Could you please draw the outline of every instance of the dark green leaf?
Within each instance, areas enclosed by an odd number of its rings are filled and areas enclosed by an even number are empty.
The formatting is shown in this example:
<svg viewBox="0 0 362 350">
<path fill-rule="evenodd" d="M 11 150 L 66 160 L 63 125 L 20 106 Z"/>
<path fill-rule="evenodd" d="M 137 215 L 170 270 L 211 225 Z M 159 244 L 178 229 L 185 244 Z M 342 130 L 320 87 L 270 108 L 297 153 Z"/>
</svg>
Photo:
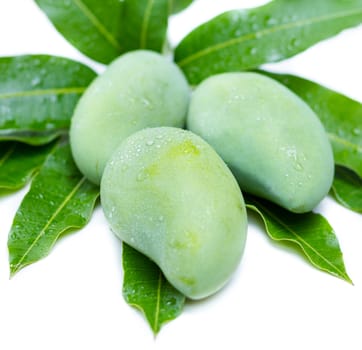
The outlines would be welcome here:
<svg viewBox="0 0 362 350">
<path fill-rule="evenodd" d="M 307 102 L 320 118 L 327 132 L 332 145 L 334 153 L 335 163 L 339 165 L 344 166 L 352 170 L 362 177 L 362 104 L 343 95 L 310 81 L 291 75 L 283 75 L 266 73 L 271 77 L 281 82 Z"/>
<path fill-rule="evenodd" d="M 8 244 L 11 276 L 25 266 L 35 262 L 48 255 L 53 246 L 62 233 L 72 228 L 81 228 L 89 221 L 99 190 L 80 174 L 73 161 L 68 143 L 57 147 L 53 154 L 49 156 L 38 174 L 34 179 L 30 189 L 24 198 L 15 216 L 8 239 Z"/>
<path fill-rule="evenodd" d="M 287 211 L 273 204 L 255 197 L 245 196 L 247 207 L 260 215 L 265 225 L 267 233 L 272 239 L 277 241 L 292 242 L 296 247 L 300 248 L 312 264 L 317 268 L 352 283 L 351 279 L 346 272 L 341 251 L 338 240 L 331 226 L 323 216 L 311 212 L 304 214 L 295 214 Z"/>
<path fill-rule="evenodd" d="M 189 6 L 193 1 L 194 0 L 170 0 L 171 2 L 171 13 L 174 14 L 179 12 L 183 10 Z"/>
<path fill-rule="evenodd" d="M 335 177 L 333 183 L 332 190 L 337 200 L 344 206 L 352 210 L 357 212 L 362 213 L 362 179 L 358 175 L 346 168 L 340 167 L 336 167 Z"/>
<path fill-rule="evenodd" d="M 220 15 L 197 28 L 184 38 L 175 51 L 175 60 L 186 74 L 190 82 L 194 84 L 213 74 L 229 71 L 235 71 L 253 69 L 265 63 L 279 61 L 299 53 L 322 40 L 332 37 L 344 29 L 355 26 L 362 22 L 362 0 L 350 0 L 346 1 L 336 0 L 293 0 L 274 0 L 266 5 L 255 9 L 245 10 L 233 10 Z"/>
<path fill-rule="evenodd" d="M 166 35 L 169 11 L 169 0 L 140 0 L 136 1 L 132 0 L 124 0 L 124 14 L 122 28 L 122 40 L 124 48 L 124 51 L 128 51 L 138 49 L 147 49 L 161 52 L 164 46 Z"/>
<path fill-rule="evenodd" d="M 52 151 L 53 145 L 49 144 L 44 146 L 31 146 L 24 144 L 13 142 L 0 142 L 0 189 L 12 190 L 21 188 L 27 183 L 36 171 L 43 163 L 48 154 Z"/>
<path fill-rule="evenodd" d="M 41 144 L 46 143 L 67 132 L 74 108 L 80 96 L 96 75 L 92 70 L 82 64 L 64 58 L 40 55 L 24 56 L 0 58 L 0 140 L 12 140 L 25 142 L 31 144 Z"/>
<path fill-rule="evenodd" d="M 45 13 L 58 31 L 75 47 L 85 55 L 101 63 L 108 63 L 118 56 L 119 56 L 122 50 L 122 45 L 120 41 L 120 34 L 122 26 L 122 1 L 117 0 L 34 0 Z"/>
<path fill-rule="evenodd" d="M 155 334 L 157 334 L 164 323 L 171 320 L 175 319 L 182 311 L 185 300 L 185 296 L 179 292 L 172 286 L 166 280 L 158 266 L 145 256 L 123 242 L 123 252 L 122 256 L 124 273 L 123 290 L 124 297 L 127 303 L 141 310 L 145 316 Z"/>
</svg>

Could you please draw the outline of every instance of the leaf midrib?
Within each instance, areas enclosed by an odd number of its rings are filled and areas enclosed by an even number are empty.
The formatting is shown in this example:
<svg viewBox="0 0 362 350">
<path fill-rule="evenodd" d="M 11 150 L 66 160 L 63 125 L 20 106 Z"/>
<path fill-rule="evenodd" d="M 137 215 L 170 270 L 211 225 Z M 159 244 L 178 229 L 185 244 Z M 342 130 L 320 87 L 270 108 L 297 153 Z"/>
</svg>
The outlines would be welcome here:
<svg viewBox="0 0 362 350">
<path fill-rule="evenodd" d="M 154 3 L 154 0 L 149 0 L 146 7 L 142 23 L 140 41 L 140 48 L 146 48 L 147 36 L 148 28 L 151 15 Z"/>
<path fill-rule="evenodd" d="M 11 155 L 15 150 L 16 145 L 12 145 L 1 158 L 0 161 L 0 167 L 4 164 Z"/>
<path fill-rule="evenodd" d="M 115 37 L 101 22 L 84 3 L 82 0 L 72 0 L 74 3 L 80 10 L 83 14 L 94 26 L 101 34 L 117 51 L 121 51 L 122 47 L 118 41 Z"/>
<path fill-rule="evenodd" d="M 343 173 L 338 175 L 340 176 L 339 177 L 343 177 L 343 178 L 348 180 L 351 184 L 357 186 L 361 186 L 362 188 L 362 180 L 355 172 L 354 177 L 351 173 L 349 173 L 353 171 L 351 170 L 348 172 L 343 170 L 342 169 Z M 338 180 L 338 176 L 337 179 Z"/>
<path fill-rule="evenodd" d="M 312 251 L 319 257 L 328 265 L 330 266 L 348 281 L 352 282 L 351 281 L 349 277 L 346 273 L 342 271 L 336 266 L 322 255 L 300 236 L 287 225 L 283 222 L 276 216 L 264 206 L 259 203 L 257 204 L 264 209 L 263 210 L 266 212 L 277 222 L 289 232 L 296 237 L 298 243 L 298 240 L 303 243 Z M 257 212 L 261 215 L 266 226 L 268 227 L 268 225 L 264 217 L 257 207 L 254 207 Z M 303 246 L 299 242 L 299 245 L 303 250 L 307 256 L 311 259 L 310 255 L 307 253 Z M 268 233 L 271 237 L 272 235 L 268 229 L 267 230 Z M 273 239 L 281 240 L 283 239 L 278 239 L 273 237 Z M 313 264 L 314 265 L 316 264 L 311 260 L 310 260 Z M 285 238 L 285 240 L 289 240 L 291 239 Z"/>
<path fill-rule="evenodd" d="M 154 324 L 154 332 L 157 332 L 159 323 L 160 304 L 161 293 L 162 283 L 162 273 L 163 272 L 159 271 L 159 275 L 157 288 L 156 303 L 155 307 Z"/>
<path fill-rule="evenodd" d="M 340 137 L 333 133 L 328 133 L 328 137 L 329 137 L 331 141 L 338 143 L 346 147 L 350 148 L 354 151 L 359 152 L 357 153 L 362 153 L 362 146 L 353 143 L 348 140 L 345 139 Z"/>
<path fill-rule="evenodd" d="M 5 99 L 19 97 L 37 96 L 52 95 L 59 95 L 76 94 L 80 94 L 84 92 L 86 88 L 87 87 L 69 87 L 65 88 L 57 88 L 45 89 L 27 90 L 17 91 L 5 93 L 0 93 L 0 99 Z"/>
<path fill-rule="evenodd" d="M 46 232 L 46 231 L 66 205 L 72 198 L 76 193 L 81 186 L 86 180 L 85 176 L 78 181 L 78 182 L 70 192 L 60 204 L 53 214 L 31 244 L 19 260 L 17 264 L 13 265 L 12 269 L 12 273 L 14 273 L 20 269 L 22 263 L 29 254 L 32 249 L 33 249 L 35 245 Z"/>
<path fill-rule="evenodd" d="M 264 29 L 257 32 L 250 33 L 236 38 L 230 39 L 221 43 L 210 46 L 191 55 L 186 57 L 177 63 L 181 68 L 193 61 L 197 60 L 216 51 L 251 40 L 264 36 L 285 30 L 309 25 L 320 22 L 321 23 L 327 21 L 349 16 L 355 15 L 362 12 L 362 10 L 351 10 L 349 11 L 345 11 L 334 14 L 321 16 L 309 19 L 305 19 L 293 22 L 290 22 L 285 24 Z"/>
</svg>

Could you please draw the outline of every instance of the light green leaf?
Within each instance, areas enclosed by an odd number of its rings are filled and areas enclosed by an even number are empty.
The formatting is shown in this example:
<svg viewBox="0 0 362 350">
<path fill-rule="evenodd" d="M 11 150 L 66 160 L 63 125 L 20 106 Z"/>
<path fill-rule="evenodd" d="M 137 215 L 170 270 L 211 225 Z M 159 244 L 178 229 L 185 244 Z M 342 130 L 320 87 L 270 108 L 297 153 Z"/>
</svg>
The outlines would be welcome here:
<svg viewBox="0 0 362 350">
<path fill-rule="evenodd" d="M 120 36 L 122 25 L 122 8 L 123 2 L 118 0 L 34 0 L 48 17 L 55 27 L 64 37 L 68 41 L 81 52 L 87 56 L 101 63 L 108 63 L 118 56 L 119 56 L 123 49 Z"/>
<path fill-rule="evenodd" d="M 157 335 L 162 325 L 168 321 L 175 319 L 182 311 L 185 300 L 185 296 L 179 292 L 167 282 L 162 272 L 155 263 L 145 256 L 123 242 L 123 252 L 122 256 L 124 273 L 123 290 L 123 294 L 126 302 L 142 311 L 153 331 Z"/>
<path fill-rule="evenodd" d="M 50 153 L 54 145 L 50 144 L 43 146 L 31 146 L 24 144 L 13 142 L 0 142 L 0 189 L 13 190 L 21 188 L 30 180 L 33 175 L 40 167 L 49 153 Z"/>
<path fill-rule="evenodd" d="M 350 0 L 346 1 L 336 0 L 293 0 L 275 0 L 261 7 L 247 10 L 233 10 L 220 15 L 197 28 L 184 38 L 175 50 L 175 60 L 185 73 L 191 83 L 196 84 L 210 75 L 223 72 L 253 69 L 265 63 L 277 62 L 297 54 L 322 40 L 332 37 L 344 29 L 352 27 L 362 23 L 362 0 Z"/>
<path fill-rule="evenodd" d="M 336 167 L 335 177 L 332 188 L 332 191 L 339 203 L 351 210 L 362 213 L 362 179 L 358 175 L 346 168 L 340 167 Z"/>
<path fill-rule="evenodd" d="M 70 151 L 69 144 L 62 144 L 49 156 L 38 174 L 34 179 L 30 189 L 24 198 L 15 216 L 8 239 L 8 244 L 11 276 L 16 273 L 25 266 L 35 262 L 48 255 L 61 234 L 71 229 L 83 227 L 89 220 L 99 193 L 98 188 L 90 183 L 80 174 L 73 161 Z"/>
<path fill-rule="evenodd" d="M 159 52 L 161 52 L 165 43 L 169 11 L 169 0 L 140 0 L 136 1 L 132 0 L 125 0 L 124 3 L 122 40 L 124 48 L 124 51 L 128 51 L 138 49 L 147 49 Z"/>
<path fill-rule="evenodd" d="M 30 56 L 6 57 L 0 58 L 0 140 L 11 140 L 24 142 L 35 145 L 47 143 L 60 135 L 67 133 L 74 108 L 79 98 L 86 88 L 96 75 L 91 69 L 77 62 L 64 58 L 42 55 L 34 55 Z"/>
<path fill-rule="evenodd" d="M 313 266 L 330 274 L 338 277 L 352 284 L 352 282 L 345 269 L 343 257 L 338 240 L 333 229 L 328 222 L 323 216 L 311 212 L 304 214 L 295 214 L 287 211 L 271 203 L 261 199 L 247 195 L 245 196 L 247 207 L 260 215 L 265 225 L 266 231 L 270 238 L 276 241 L 289 242 L 296 245 L 297 251 L 302 251 Z"/>
</svg>

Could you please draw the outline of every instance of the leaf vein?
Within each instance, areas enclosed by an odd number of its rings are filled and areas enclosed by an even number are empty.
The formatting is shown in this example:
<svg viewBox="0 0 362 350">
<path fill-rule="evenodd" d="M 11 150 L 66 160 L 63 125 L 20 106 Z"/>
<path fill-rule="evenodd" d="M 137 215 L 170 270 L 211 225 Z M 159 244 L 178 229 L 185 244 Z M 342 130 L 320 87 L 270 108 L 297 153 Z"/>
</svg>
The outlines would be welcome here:
<svg viewBox="0 0 362 350">
<path fill-rule="evenodd" d="M 82 0 L 72 0 L 74 3 L 81 11 L 84 15 L 94 26 L 102 35 L 113 47 L 119 51 L 121 51 L 121 46 L 120 44 L 114 36 L 108 30 L 101 22 L 90 10 L 84 3 Z"/>
<path fill-rule="evenodd" d="M 140 40 L 140 48 L 146 48 L 147 40 L 147 33 L 150 19 L 154 3 L 154 0 L 149 0 L 146 7 L 143 20 L 142 25 Z"/>
<path fill-rule="evenodd" d="M 353 143 L 336 135 L 332 133 L 328 133 L 328 137 L 333 141 L 347 147 L 352 149 L 358 152 L 358 153 L 362 153 L 362 146 Z"/>
</svg>

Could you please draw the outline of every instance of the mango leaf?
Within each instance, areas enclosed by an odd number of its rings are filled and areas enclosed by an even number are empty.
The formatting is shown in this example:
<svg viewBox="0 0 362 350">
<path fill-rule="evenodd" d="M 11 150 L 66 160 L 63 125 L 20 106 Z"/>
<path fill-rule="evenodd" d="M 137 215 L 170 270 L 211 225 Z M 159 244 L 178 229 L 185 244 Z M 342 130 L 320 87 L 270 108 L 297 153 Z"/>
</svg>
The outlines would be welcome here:
<svg viewBox="0 0 362 350">
<path fill-rule="evenodd" d="M 122 40 L 124 51 L 128 51 L 138 49 L 147 49 L 161 52 L 164 46 L 165 42 L 168 21 L 169 9 L 169 0 L 140 0 L 136 1 L 132 0 L 125 0 L 124 2 L 122 32 Z"/>
<path fill-rule="evenodd" d="M 332 37 L 343 30 L 357 25 L 362 22 L 362 0 L 351 0 L 347 1 L 333 0 L 305 0 L 301 1 L 281 0 L 275 0 L 261 7 L 247 10 L 233 10 L 220 15 L 198 27 L 183 39 L 175 51 L 175 60 L 185 73 L 191 83 L 196 84 L 205 78 L 216 73 L 253 69 L 265 63 L 277 62 L 297 54 L 322 40 Z"/>
<path fill-rule="evenodd" d="M 185 300 L 185 296 L 176 290 L 173 286 L 169 284 L 156 264 L 148 258 L 123 242 L 123 251 L 122 255 L 124 275 L 123 288 L 123 295 L 127 303 L 137 308 L 142 311 L 153 331 L 157 335 L 162 325 L 168 321 L 175 319 L 182 311 Z"/>
<path fill-rule="evenodd" d="M 343 256 L 339 244 L 338 240 L 332 228 L 328 222 L 323 216 L 311 212 L 304 214 L 295 214 L 287 211 L 271 203 L 261 199 L 247 195 L 245 196 L 247 207 L 260 215 L 264 223 L 268 235 L 275 241 L 290 242 L 295 245 L 298 251 L 302 251 L 311 263 L 317 268 L 342 279 L 352 284 L 352 282 L 346 271 L 343 260 Z"/>
<path fill-rule="evenodd" d="M 99 193 L 98 188 L 86 180 L 79 172 L 72 159 L 69 144 L 65 143 L 58 146 L 48 158 L 39 172 L 32 182 L 30 190 L 25 196 L 15 216 L 8 238 L 8 244 L 11 276 L 25 266 L 35 262 L 48 255 L 61 234 L 71 229 L 83 227 L 89 220 Z"/>
<path fill-rule="evenodd" d="M 171 13 L 174 14 L 179 12 L 183 10 L 189 6 L 193 1 L 194 0 L 170 0 L 171 4 Z"/>
<path fill-rule="evenodd" d="M 96 75 L 91 69 L 79 63 L 64 58 L 42 55 L 8 57 L 0 58 L 0 140 L 12 140 L 24 142 L 35 145 L 46 143 L 67 132 L 75 105 L 83 92 Z"/>
<path fill-rule="evenodd" d="M 30 146 L 25 144 L 13 142 L 0 142 L 0 189 L 13 190 L 23 187 L 31 178 L 35 172 L 39 169 L 54 146 L 52 143 L 44 146 Z"/>
<path fill-rule="evenodd" d="M 320 85 L 305 79 L 290 75 L 274 74 L 263 72 L 285 85 L 307 102 L 320 118 L 327 132 L 333 148 L 335 161 L 335 164 L 349 168 L 362 177 L 362 103 L 361 103 Z"/>
<path fill-rule="evenodd" d="M 122 50 L 122 45 L 120 39 L 120 34 L 122 26 L 122 1 L 117 0 L 34 0 L 48 17 L 58 31 L 76 48 L 82 53 L 96 61 L 107 64 L 119 55 Z"/>
<path fill-rule="evenodd" d="M 352 210 L 357 212 L 362 213 L 362 179 L 358 175 L 346 168 L 342 167 L 336 167 L 335 176 L 332 188 L 332 192 L 339 203 L 348 208 Z"/>
</svg>

